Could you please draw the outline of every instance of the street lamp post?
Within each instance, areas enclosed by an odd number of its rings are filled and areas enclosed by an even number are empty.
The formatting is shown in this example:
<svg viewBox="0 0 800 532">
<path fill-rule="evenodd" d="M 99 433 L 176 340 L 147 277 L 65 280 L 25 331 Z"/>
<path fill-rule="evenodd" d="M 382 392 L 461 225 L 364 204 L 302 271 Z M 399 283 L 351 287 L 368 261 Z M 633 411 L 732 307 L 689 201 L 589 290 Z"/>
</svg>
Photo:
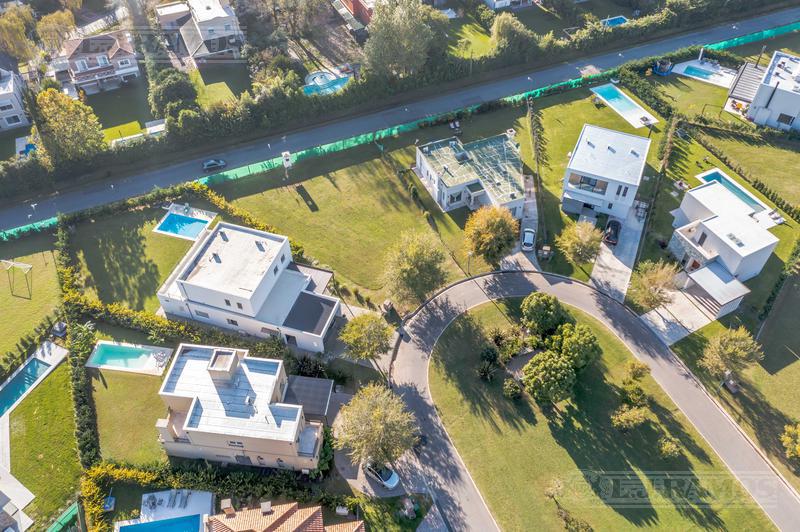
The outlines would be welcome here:
<svg viewBox="0 0 800 532">
<path fill-rule="evenodd" d="M 470 276 L 470 272 L 471 258 L 473 256 L 473 252 L 471 251 L 469 251 L 467 255 L 468 255 L 468 266 L 467 270 L 468 276 Z"/>
</svg>

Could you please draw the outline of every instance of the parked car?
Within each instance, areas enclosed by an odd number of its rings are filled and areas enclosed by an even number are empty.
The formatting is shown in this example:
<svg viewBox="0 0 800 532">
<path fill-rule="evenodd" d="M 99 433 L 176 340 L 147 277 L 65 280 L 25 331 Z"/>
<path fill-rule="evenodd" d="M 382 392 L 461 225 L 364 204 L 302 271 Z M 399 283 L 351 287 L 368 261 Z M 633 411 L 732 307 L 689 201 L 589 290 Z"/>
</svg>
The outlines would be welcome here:
<svg viewBox="0 0 800 532">
<path fill-rule="evenodd" d="M 224 160 L 220 159 L 210 159 L 203 162 L 202 166 L 204 171 L 207 172 L 221 169 L 226 168 L 227 164 Z"/>
<path fill-rule="evenodd" d="M 534 249 L 535 238 L 536 234 L 534 229 L 527 228 L 522 231 L 521 248 L 524 251 L 533 251 Z"/>
<path fill-rule="evenodd" d="M 616 245 L 618 242 L 621 229 L 621 223 L 615 220 L 610 220 L 607 225 L 605 230 L 603 239 L 607 244 L 612 245 Z"/>
<path fill-rule="evenodd" d="M 369 462 L 364 464 L 363 468 L 366 475 L 379 483 L 388 490 L 393 490 L 399 485 L 400 479 L 398 474 L 389 467 L 385 465 L 381 465 L 375 462 Z"/>
</svg>

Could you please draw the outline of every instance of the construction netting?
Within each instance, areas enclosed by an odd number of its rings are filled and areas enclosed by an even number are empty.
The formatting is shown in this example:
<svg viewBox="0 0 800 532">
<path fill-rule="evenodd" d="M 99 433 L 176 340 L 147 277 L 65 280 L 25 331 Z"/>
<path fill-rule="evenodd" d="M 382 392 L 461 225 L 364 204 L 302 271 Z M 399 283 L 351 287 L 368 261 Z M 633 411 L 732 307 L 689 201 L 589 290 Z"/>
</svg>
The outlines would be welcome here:
<svg viewBox="0 0 800 532">
<path fill-rule="evenodd" d="M 57 217 L 53 217 L 47 219 L 22 226 L 10 229 L 4 231 L 0 231 L 0 241 L 6 241 L 15 239 L 22 235 L 33 232 L 40 232 L 51 228 L 55 226 L 57 222 Z"/>
<path fill-rule="evenodd" d="M 789 24 L 757 32 L 739 37 L 722 41 L 705 46 L 710 49 L 718 49 L 722 50 L 772 38 L 800 30 L 800 21 Z"/>
</svg>

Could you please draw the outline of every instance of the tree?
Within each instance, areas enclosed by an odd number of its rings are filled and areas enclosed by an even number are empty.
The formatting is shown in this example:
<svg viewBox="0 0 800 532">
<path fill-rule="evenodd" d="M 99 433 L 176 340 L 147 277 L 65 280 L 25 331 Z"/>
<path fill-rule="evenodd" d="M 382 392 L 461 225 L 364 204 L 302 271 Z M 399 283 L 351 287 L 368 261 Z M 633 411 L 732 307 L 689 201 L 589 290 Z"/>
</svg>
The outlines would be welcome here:
<svg viewBox="0 0 800 532">
<path fill-rule="evenodd" d="M 434 35 L 433 31 L 426 22 L 424 14 L 424 7 L 419 0 L 377 0 L 374 8 L 369 27 L 370 37 L 363 49 L 367 68 L 380 77 L 405 77 L 419 71 L 425 64 Z"/>
<path fill-rule="evenodd" d="M 677 271 L 676 265 L 661 260 L 657 262 L 645 260 L 638 265 L 631 278 L 630 285 L 627 293 L 631 300 L 639 306 L 649 310 L 663 305 L 669 302 L 671 298 L 670 291 L 676 289 L 675 278 Z"/>
<path fill-rule="evenodd" d="M 682 453 L 679 441 L 671 436 L 665 435 L 660 438 L 658 442 L 659 453 L 663 458 L 672 459 L 679 457 Z"/>
<path fill-rule="evenodd" d="M 155 80 L 152 80 L 150 86 L 149 101 L 152 113 L 158 117 L 172 116 L 177 117 L 180 111 L 186 109 L 196 109 L 197 91 L 187 74 L 172 68 L 168 68 L 159 72 Z"/>
<path fill-rule="evenodd" d="M 796 424 L 785 426 L 784 431 L 781 437 L 781 441 L 785 449 L 785 454 L 787 458 L 792 459 L 800 458 L 800 423 Z"/>
<path fill-rule="evenodd" d="M 28 33 L 34 24 L 33 12 L 29 6 L 12 6 L 5 11 L 0 17 L 0 51 L 9 55 L 20 61 L 25 61 L 29 60 L 33 57 L 35 50 L 35 45 L 28 37 Z"/>
<path fill-rule="evenodd" d="M 581 324 L 565 323 L 560 326 L 555 333 L 547 339 L 548 348 L 561 353 L 569 358 L 572 362 L 576 370 L 583 368 L 599 357 L 602 352 L 597 339 L 593 332 L 588 326 Z"/>
<path fill-rule="evenodd" d="M 390 342 L 393 331 L 379 315 L 371 313 L 366 313 L 357 316 L 347 322 L 339 335 L 339 339 L 345 344 L 347 356 L 355 360 L 372 360 L 389 350 L 391 346 Z"/>
<path fill-rule="evenodd" d="M 402 301 L 416 300 L 421 301 L 431 292 L 443 284 L 446 279 L 446 273 L 444 269 L 445 254 L 431 235 L 420 232 L 409 232 L 402 234 L 398 242 L 389 252 L 386 261 L 386 267 L 384 279 L 391 294 Z"/>
<path fill-rule="evenodd" d="M 37 145 L 44 149 L 37 150 L 44 163 L 52 167 L 68 162 L 90 159 L 99 153 L 108 149 L 100 123 L 92 109 L 80 101 L 76 100 L 54 89 L 46 89 L 36 95 L 36 100 L 40 119 L 34 129 L 34 136 Z"/>
<path fill-rule="evenodd" d="M 504 380 L 503 385 L 503 394 L 507 399 L 514 400 L 518 400 L 521 396 L 522 390 L 518 382 L 513 378 L 509 377 Z"/>
<path fill-rule="evenodd" d="M 569 225 L 563 229 L 561 233 L 556 237 L 556 245 L 567 260 L 576 266 L 587 263 L 594 259 L 598 252 L 603 237 L 602 232 L 591 223 L 587 222 L 578 222 Z"/>
<path fill-rule="evenodd" d="M 60 91 L 62 87 L 58 81 L 53 78 L 45 77 L 40 83 L 40 92 L 49 89 L 54 89 Z"/>
<path fill-rule="evenodd" d="M 60 50 L 70 31 L 75 28 L 75 20 L 72 12 L 66 10 L 62 10 L 42 17 L 36 24 L 36 30 L 42 43 L 51 52 L 56 52 Z"/>
<path fill-rule="evenodd" d="M 710 339 L 704 350 L 699 364 L 713 374 L 719 376 L 723 375 L 727 371 L 736 372 L 742 370 L 750 364 L 759 360 L 763 357 L 760 345 L 742 325 L 735 329 L 728 329 Z"/>
<path fill-rule="evenodd" d="M 359 463 L 371 460 L 381 463 L 392 463 L 417 443 L 419 430 L 412 414 L 408 412 L 402 399 L 386 387 L 375 384 L 368 384 L 360 389 L 356 395 L 340 411 L 340 421 L 334 446 L 338 449 L 346 449 L 354 462 Z"/>
<path fill-rule="evenodd" d="M 638 360 L 631 360 L 627 365 L 627 378 L 635 381 L 639 381 L 645 377 L 645 376 L 650 374 L 650 370 L 649 366 L 645 363 Z"/>
<path fill-rule="evenodd" d="M 504 207 L 492 206 L 484 206 L 472 213 L 465 224 L 464 237 L 470 251 L 482 257 L 488 262 L 492 264 L 498 263 L 500 259 L 511 251 L 517 239 L 517 223 L 512 216 L 510 211 Z"/>
<path fill-rule="evenodd" d="M 554 296 L 540 292 L 533 292 L 526 297 L 521 304 L 522 320 L 525 327 L 529 329 L 532 334 L 543 336 L 550 334 L 556 330 L 559 326 L 569 321 L 570 316 L 558 300 Z"/>
<path fill-rule="evenodd" d="M 523 368 L 523 381 L 526 391 L 539 401 L 548 401 L 552 403 L 556 403 L 566 399 L 571 396 L 576 377 L 574 369 L 570 360 L 561 354 L 553 351 L 543 351 L 532 358 Z"/>
<path fill-rule="evenodd" d="M 536 46 L 536 37 L 534 33 L 527 28 L 519 21 L 515 15 L 509 12 L 502 12 L 495 17 L 491 29 L 491 42 L 493 47 L 498 53 L 519 56 L 526 56 L 532 48 Z"/>
<path fill-rule="evenodd" d="M 645 407 L 632 406 L 625 404 L 615 411 L 611 418 L 612 424 L 616 429 L 624 432 L 644 424 L 648 419 L 648 411 Z"/>
</svg>

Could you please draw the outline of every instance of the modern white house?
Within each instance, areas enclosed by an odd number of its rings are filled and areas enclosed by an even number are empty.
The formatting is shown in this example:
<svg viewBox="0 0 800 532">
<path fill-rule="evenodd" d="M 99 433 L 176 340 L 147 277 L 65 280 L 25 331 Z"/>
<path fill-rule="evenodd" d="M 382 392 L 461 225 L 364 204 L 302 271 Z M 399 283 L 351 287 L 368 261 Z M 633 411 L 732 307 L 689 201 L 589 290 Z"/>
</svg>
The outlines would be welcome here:
<svg viewBox="0 0 800 532">
<path fill-rule="evenodd" d="M 766 214 L 764 206 L 720 170 L 715 169 L 698 176 L 705 183 L 686 192 L 679 208 L 672 211 L 674 232 L 668 245 L 670 252 L 677 258 L 687 275 L 683 287 L 698 299 L 716 319 L 736 309 L 749 290 L 743 283 L 759 274 L 780 240 L 767 229 L 775 225 Z"/>
<path fill-rule="evenodd" d="M 522 165 L 518 145 L 514 141 L 513 129 L 506 133 L 464 144 L 456 137 L 436 141 L 417 147 L 415 171 L 428 191 L 444 212 L 467 206 L 473 210 L 485 205 L 502 206 L 508 208 L 516 220 L 523 216 L 524 192 Z"/>
<path fill-rule="evenodd" d="M 159 438 L 167 454 L 172 456 L 236 464 L 297 470 L 311 470 L 317 467 L 323 436 L 323 423 L 306 419 L 305 411 L 306 405 L 287 402 L 286 397 L 295 385 L 287 375 L 281 360 L 248 357 L 248 350 L 186 344 L 180 344 L 158 394 L 169 409 L 166 417 L 156 421 Z M 333 380 L 306 378 L 300 385 L 303 389 L 300 394 L 311 398 L 311 408 L 327 410 L 333 386 Z"/>
<path fill-rule="evenodd" d="M 598 213 L 602 213 L 625 220 L 634 203 L 637 192 L 641 182 L 651 141 L 647 138 L 596 126 L 585 123 L 568 163 L 563 181 L 562 200 L 562 210 L 567 213 L 580 214 L 586 209 Z"/>
<path fill-rule="evenodd" d="M 312 352 L 324 352 L 325 338 L 335 318 L 341 314 L 340 300 L 323 294 L 333 272 L 293 263 L 288 237 L 223 222 L 201 234 L 156 294 L 166 316 L 192 320 L 263 338 L 278 337 L 290 345 Z"/>
<path fill-rule="evenodd" d="M 155 9 L 158 21 L 174 48 L 192 58 L 196 64 L 208 60 L 232 58 L 238 58 L 240 49 L 244 42 L 244 36 L 233 8 L 228 0 L 190 0 L 158 4 Z"/>
<path fill-rule="evenodd" d="M 746 116 L 757 124 L 785 130 L 800 130 L 800 57 L 777 50 L 773 55 L 753 96 Z"/>
<path fill-rule="evenodd" d="M 0 68 L 0 131 L 13 129 L 31 124 L 26 114 L 23 97 L 23 88 L 21 78 L 14 72 L 6 70 Z"/>
</svg>

